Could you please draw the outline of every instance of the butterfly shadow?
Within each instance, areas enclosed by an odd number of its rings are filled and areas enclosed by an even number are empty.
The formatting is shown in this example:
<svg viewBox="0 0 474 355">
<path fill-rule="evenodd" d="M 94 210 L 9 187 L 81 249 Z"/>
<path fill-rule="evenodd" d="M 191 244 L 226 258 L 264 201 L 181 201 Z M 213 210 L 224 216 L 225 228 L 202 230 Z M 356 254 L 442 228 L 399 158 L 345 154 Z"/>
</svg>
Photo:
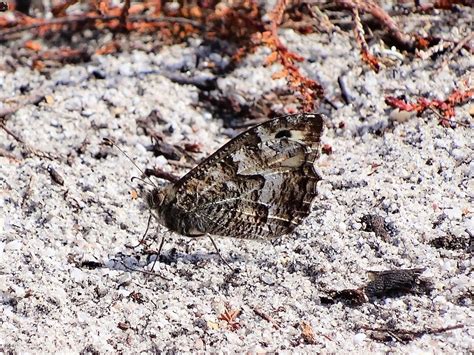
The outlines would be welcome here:
<svg viewBox="0 0 474 355">
<path fill-rule="evenodd" d="M 217 263 L 222 264 L 226 263 L 230 268 L 232 273 L 239 272 L 240 268 L 232 267 L 230 264 L 245 262 L 245 258 L 240 255 L 231 252 L 231 258 L 228 254 L 224 260 L 217 252 L 211 250 L 208 252 L 200 250 L 195 252 L 191 251 L 192 241 L 197 241 L 196 239 L 186 240 L 179 238 L 175 238 L 167 237 L 166 239 L 172 239 L 177 245 L 158 253 L 158 250 L 149 248 L 149 245 L 145 245 L 140 251 L 137 247 L 126 246 L 134 252 L 130 253 L 120 252 L 113 256 L 106 262 L 99 266 L 94 266 L 106 268 L 113 270 L 127 272 L 136 272 L 159 277 L 167 280 L 171 280 L 160 273 L 160 265 L 164 265 L 168 266 L 166 273 L 173 273 L 172 268 L 179 262 L 200 268 L 204 268 L 215 259 Z M 184 247 L 184 251 L 179 250 L 178 248 Z M 92 264 L 85 266 L 90 268 Z"/>
</svg>

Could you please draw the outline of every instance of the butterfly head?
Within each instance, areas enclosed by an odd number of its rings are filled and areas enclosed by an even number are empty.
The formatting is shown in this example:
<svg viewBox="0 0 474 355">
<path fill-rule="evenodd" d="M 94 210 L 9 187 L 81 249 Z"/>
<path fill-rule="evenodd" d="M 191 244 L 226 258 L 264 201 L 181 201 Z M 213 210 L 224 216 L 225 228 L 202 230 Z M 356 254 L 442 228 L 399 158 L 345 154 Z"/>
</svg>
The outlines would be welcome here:
<svg viewBox="0 0 474 355">
<path fill-rule="evenodd" d="M 173 230 L 177 229 L 176 228 L 173 223 L 176 222 L 176 216 L 173 208 L 175 200 L 174 201 L 175 193 L 173 183 L 168 185 L 160 188 L 159 187 L 155 188 L 145 194 L 145 201 L 147 205 L 152 216 L 161 224 Z"/>
<path fill-rule="evenodd" d="M 163 203 L 165 197 L 165 193 L 163 189 L 155 188 L 154 189 L 146 193 L 145 198 L 147 205 L 150 210 L 159 210 Z"/>
</svg>

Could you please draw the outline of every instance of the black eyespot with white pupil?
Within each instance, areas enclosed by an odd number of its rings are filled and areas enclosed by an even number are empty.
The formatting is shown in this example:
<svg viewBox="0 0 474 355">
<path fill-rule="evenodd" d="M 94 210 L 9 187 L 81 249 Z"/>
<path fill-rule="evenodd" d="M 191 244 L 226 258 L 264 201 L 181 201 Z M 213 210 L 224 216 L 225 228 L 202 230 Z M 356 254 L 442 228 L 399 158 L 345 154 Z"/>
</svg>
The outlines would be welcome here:
<svg viewBox="0 0 474 355">
<path fill-rule="evenodd" d="M 292 136 L 292 135 L 291 131 L 287 130 L 280 130 L 282 131 L 277 132 L 275 136 L 275 138 L 291 138 Z"/>
</svg>

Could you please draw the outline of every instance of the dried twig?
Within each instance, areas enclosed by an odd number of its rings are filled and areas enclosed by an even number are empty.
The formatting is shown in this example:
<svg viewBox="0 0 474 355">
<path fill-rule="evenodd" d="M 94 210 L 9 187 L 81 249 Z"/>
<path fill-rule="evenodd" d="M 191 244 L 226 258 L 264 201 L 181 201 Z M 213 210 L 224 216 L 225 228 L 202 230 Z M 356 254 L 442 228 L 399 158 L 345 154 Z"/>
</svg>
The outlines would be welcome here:
<svg viewBox="0 0 474 355">
<path fill-rule="evenodd" d="M 382 327 L 378 328 L 365 325 L 362 325 L 358 328 L 365 330 L 376 332 L 386 333 L 401 342 L 405 342 L 407 340 L 412 340 L 427 334 L 437 334 L 447 332 L 453 330 L 465 328 L 463 324 L 458 324 L 453 326 L 438 328 L 431 328 L 419 330 L 415 330 L 397 329 Z"/>
<path fill-rule="evenodd" d="M 260 309 L 255 307 L 252 307 L 253 311 L 259 316 L 263 319 L 267 321 L 272 324 L 272 325 L 275 329 L 279 329 L 280 327 L 276 321 L 271 317 L 265 313 Z"/>
<path fill-rule="evenodd" d="M 115 16 L 89 15 L 85 15 L 81 16 L 71 16 L 62 18 L 58 18 L 46 20 L 39 20 L 35 23 L 11 28 L 6 30 L 0 31 L 0 40 L 4 40 L 10 35 L 26 31 L 57 25 L 73 25 L 84 24 L 97 21 L 101 23 L 105 23 L 121 19 L 121 15 Z M 130 23 L 174 23 L 187 24 L 202 29 L 202 26 L 198 22 L 184 18 L 178 17 L 157 17 L 141 15 L 128 16 L 126 20 Z"/>
<path fill-rule="evenodd" d="M 364 1 L 362 0 L 337 0 L 336 3 L 339 6 L 346 9 L 356 9 L 363 12 L 367 12 L 371 14 L 377 22 L 378 22 L 383 26 L 388 29 L 390 36 L 396 40 L 398 44 L 405 48 L 409 50 L 414 50 L 416 47 L 416 42 L 413 36 L 411 36 L 401 31 L 395 21 L 391 18 L 389 14 L 382 9 L 375 1 L 371 0 Z"/>
<path fill-rule="evenodd" d="M 472 32 L 460 41 L 458 43 L 453 49 L 450 53 L 443 61 L 440 68 L 441 68 L 445 67 L 448 63 L 456 54 L 458 52 L 468 43 L 474 39 L 474 32 Z"/>
<path fill-rule="evenodd" d="M 357 8 L 353 8 L 352 13 L 354 21 L 354 32 L 356 40 L 360 48 L 361 55 L 363 60 L 376 72 L 380 71 L 380 66 L 376 57 L 371 53 L 368 45 L 365 39 L 364 34 L 365 34 Z"/>
<path fill-rule="evenodd" d="M 59 158 L 51 153 L 46 153 L 38 150 L 32 147 L 23 140 L 22 138 L 12 131 L 5 126 L 4 122 L 0 122 L 0 127 L 4 132 L 10 136 L 16 141 L 25 149 L 27 153 L 31 154 L 40 158 L 46 158 L 52 160 L 52 159 L 56 159 Z"/>
<path fill-rule="evenodd" d="M 36 105 L 44 99 L 46 95 L 45 90 L 46 90 L 44 87 L 34 91 L 34 92 L 24 99 L 19 99 L 17 104 L 12 105 L 9 107 L 0 110 L 0 123 L 5 122 L 6 117 L 14 113 L 23 107 L 31 104 Z"/>
<path fill-rule="evenodd" d="M 313 111 L 318 102 L 316 100 L 324 97 L 324 91 L 321 85 L 317 82 L 302 75 L 294 62 L 303 61 L 302 57 L 288 50 L 280 40 L 277 32 L 287 5 L 287 0 L 279 0 L 270 14 L 271 21 L 269 31 L 262 33 L 262 42 L 272 49 L 272 53 L 266 60 L 267 64 L 271 64 L 278 60 L 284 68 L 282 71 L 273 75 L 273 79 L 285 78 L 288 82 L 291 88 L 297 91 L 301 94 L 303 101 L 303 111 Z"/>
</svg>

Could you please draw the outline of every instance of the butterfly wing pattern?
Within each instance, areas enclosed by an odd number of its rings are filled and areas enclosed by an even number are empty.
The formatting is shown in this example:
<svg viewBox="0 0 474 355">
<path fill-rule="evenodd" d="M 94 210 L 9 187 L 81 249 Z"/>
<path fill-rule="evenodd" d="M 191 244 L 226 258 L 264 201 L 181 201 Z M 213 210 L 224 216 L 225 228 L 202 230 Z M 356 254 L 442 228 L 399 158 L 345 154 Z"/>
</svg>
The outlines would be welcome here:
<svg viewBox="0 0 474 355">
<path fill-rule="evenodd" d="M 274 119 L 256 126 L 234 138 L 197 166 L 177 182 L 162 190 L 158 205 L 155 201 L 153 213 L 163 225 L 174 231 L 187 236 L 201 236 L 205 234 L 248 239 L 270 239 L 292 232 L 310 212 L 312 202 L 317 195 L 316 184 L 322 179 L 315 170 L 314 163 L 319 156 L 319 149 L 324 123 L 323 116 L 318 114 L 297 114 Z"/>
</svg>

